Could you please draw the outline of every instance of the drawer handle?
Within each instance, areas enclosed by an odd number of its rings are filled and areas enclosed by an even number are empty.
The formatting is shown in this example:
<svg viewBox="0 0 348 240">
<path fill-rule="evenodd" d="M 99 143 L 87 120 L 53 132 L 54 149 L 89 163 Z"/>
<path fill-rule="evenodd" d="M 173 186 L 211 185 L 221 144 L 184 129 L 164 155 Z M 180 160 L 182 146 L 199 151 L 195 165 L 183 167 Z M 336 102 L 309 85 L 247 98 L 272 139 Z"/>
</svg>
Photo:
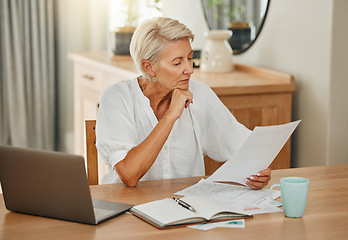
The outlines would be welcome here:
<svg viewBox="0 0 348 240">
<path fill-rule="evenodd" d="M 87 75 L 83 75 L 83 78 L 90 80 L 94 80 L 94 77 L 90 75 L 86 74 Z"/>
</svg>

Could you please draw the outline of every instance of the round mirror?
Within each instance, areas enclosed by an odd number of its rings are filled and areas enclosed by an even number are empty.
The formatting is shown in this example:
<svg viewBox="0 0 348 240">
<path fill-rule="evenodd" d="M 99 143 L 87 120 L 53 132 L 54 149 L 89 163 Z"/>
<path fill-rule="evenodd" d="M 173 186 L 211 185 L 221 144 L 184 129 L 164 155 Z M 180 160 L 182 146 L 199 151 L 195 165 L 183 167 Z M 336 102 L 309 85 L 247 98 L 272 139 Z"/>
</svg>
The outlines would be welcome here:
<svg viewBox="0 0 348 240">
<path fill-rule="evenodd" d="M 210 30 L 225 29 L 232 30 L 232 36 L 228 41 L 233 50 L 233 54 L 241 54 L 251 47 L 256 40 L 260 32 L 265 21 L 270 2 L 270 0 L 201 0 L 206 20 Z"/>
</svg>

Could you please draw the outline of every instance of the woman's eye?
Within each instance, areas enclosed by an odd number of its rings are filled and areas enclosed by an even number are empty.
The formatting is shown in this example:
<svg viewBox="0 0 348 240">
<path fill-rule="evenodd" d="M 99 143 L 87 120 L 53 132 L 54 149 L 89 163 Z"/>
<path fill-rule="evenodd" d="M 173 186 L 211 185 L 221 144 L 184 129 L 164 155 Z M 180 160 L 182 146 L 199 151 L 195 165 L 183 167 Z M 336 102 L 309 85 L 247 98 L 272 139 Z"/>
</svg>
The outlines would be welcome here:
<svg viewBox="0 0 348 240">
<path fill-rule="evenodd" d="M 181 64 L 181 62 L 180 62 L 176 63 L 173 64 L 177 66 Z"/>
</svg>

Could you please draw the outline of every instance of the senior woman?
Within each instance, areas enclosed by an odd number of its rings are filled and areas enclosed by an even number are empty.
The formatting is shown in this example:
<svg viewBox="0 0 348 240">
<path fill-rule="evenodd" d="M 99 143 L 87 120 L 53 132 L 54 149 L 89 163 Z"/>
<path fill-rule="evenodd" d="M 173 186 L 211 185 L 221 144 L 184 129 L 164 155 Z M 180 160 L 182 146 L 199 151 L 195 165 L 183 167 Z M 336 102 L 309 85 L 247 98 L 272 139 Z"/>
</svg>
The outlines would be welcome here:
<svg viewBox="0 0 348 240">
<path fill-rule="evenodd" d="M 109 172 L 104 177 L 101 183 L 109 183 L 122 182 L 129 186 L 135 186 L 139 180 L 150 180 L 197 176 L 205 175 L 204 158 L 205 154 L 217 161 L 227 161 L 236 151 L 251 133 L 246 127 L 240 124 L 209 87 L 190 78 L 194 71 L 193 66 L 191 43 L 195 36 L 184 24 L 169 18 L 161 17 L 145 21 L 138 27 L 133 36 L 130 47 L 130 52 L 135 64 L 141 75 L 136 78 L 114 84 L 106 89 L 101 98 L 96 130 L 98 150 L 109 168 Z M 269 182 L 271 172 L 268 168 L 246 179 L 246 184 L 255 189 L 261 189 Z"/>
</svg>

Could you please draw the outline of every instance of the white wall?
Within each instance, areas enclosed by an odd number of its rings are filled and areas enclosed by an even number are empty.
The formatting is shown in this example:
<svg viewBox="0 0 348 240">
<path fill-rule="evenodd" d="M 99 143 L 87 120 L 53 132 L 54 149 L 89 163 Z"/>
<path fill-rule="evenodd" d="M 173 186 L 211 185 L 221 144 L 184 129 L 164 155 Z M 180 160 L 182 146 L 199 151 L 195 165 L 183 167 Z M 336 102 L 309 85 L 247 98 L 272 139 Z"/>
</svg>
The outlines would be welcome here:
<svg viewBox="0 0 348 240">
<path fill-rule="evenodd" d="M 266 22 L 257 41 L 247 52 L 233 57 L 236 62 L 258 66 L 289 73 L 295 75 L 296 90 L 293 96 L 293 120 L 299 119 L 303 120 L 293 136 L 292 155 L 292 166 L 298 167 L 307 166 L 348 163 L 348 109 L 345 105 L 348 101 L 348 80 L 348 51 L 348 31 L 345 25 L 348 21 L 348 15 L 344 13 L 348 8 L 348 1 L 340 0 L 272 0 Z M 172 16 L 176 16 L 189 26 L 193 25 L 196 31 L 207 31 L 206 25 L 198 7 L 200 0 L 191 0 L 189 5 L 185 0 L 176 0 L 176 9 L 181 9 L 182 18 L 178 12 L 165 14 Z M 201 35 L 198 35 L 198 42 L 203 43 L 205 39 L 200 39 Z"/>
<path fill-rule="evenodd" d="M 271 3 L 266 22 L 259 38 L 251 49 L 239 57 L 235 57 L 236 61 L 269 68 L 294 74 L 297 88 L 293 98 L 293 119 L 301 119 L 303 120 L 294 135 L 292 165 L 296 166 L 327 165 L 327 153 L 328 124 L 330 92 L 330 72 L 332 5 L 332 1 L 322 0 L 274 0 Z"/>
<path fill-rule="evenodd" d="M 348 5 L 348 1 L 344 0 L 334 0 L 332 34 L 331 57 L 331 72 L 330 79 L 331 77 L 330 92 L 330 111 L 329 115 L 331 116 L 329 121 L 328 144 L 329 145 L 328 160 L 329 164 L 339 164 L 348 163 L 348 109 L 347 105 L 348 99 L 347 93 L 348 87 L 348 29 L 347 25 L 348 19 L 347 15 Z"/>
<path fill-rule="evenodd" d="M 347 129 L 348 117 L 346 104 L 348 98 L 344 91 L 348 86 L 343 76 L 347 76 L 347 55 L 347 32 L 343 26 L 348 20 L 344 10 L 348 10 L 348 2 L 343 0 L 272 0 L 267 21 L 260 37 L 255 44 L 247 53 L 235 58 L 237 61 L 265 67 L 290 73 L 295 76 L 297 89 L 294 95 L 293 106 L 293 119 L 303 119 L 293 138 L 292 166 L 306 166 L 348 163 L 348 133 Z"/>
<path fill-rule="evenodd" d="M 60 150 L 73 153 L 74 140 L 73 135 L 73 63 L 67 59 L 68 52 L 75 51 L 107 50 L 108 15 L 108 0 L 59 0 L 56 7 L 58 12 L 57 23 L 57 49 L 58 61 L 59 93 L 60 111 L 59 115 L 60 143 Z"/>
</svg>

